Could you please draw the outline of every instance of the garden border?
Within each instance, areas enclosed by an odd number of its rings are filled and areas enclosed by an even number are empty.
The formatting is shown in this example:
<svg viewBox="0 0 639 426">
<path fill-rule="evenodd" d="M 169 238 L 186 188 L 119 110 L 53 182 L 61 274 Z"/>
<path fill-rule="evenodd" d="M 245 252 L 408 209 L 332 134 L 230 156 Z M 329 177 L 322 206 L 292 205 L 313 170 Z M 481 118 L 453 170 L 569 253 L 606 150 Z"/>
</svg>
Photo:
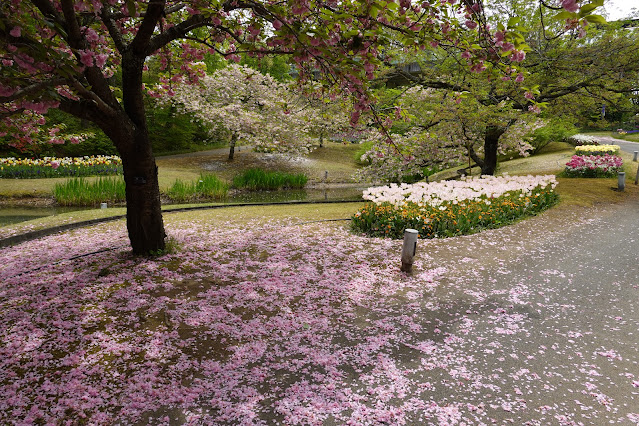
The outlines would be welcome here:
<svg viewBox="0 0 639 426">
<path fill-rule="evenodd" d="M 0 240 L 0 248 L 10 247 L 20 243 L 33 240 L 61 232 L 118 220 L 126 218 L 125 214 L 71 223 L 24 233 L 1 239 Z M 282 202 L 260 203 L 243 203 L 185 207 L 166 210 L 162 210 L 162 214 L 179 212 L 235 207 L 260 206 L 279 205 L 293 205 L 316 204 L 356 203 L 363 203 L 367 201 L 363 200 L 319 200 L 317 201 L 300 201 Z"/>
</svg>

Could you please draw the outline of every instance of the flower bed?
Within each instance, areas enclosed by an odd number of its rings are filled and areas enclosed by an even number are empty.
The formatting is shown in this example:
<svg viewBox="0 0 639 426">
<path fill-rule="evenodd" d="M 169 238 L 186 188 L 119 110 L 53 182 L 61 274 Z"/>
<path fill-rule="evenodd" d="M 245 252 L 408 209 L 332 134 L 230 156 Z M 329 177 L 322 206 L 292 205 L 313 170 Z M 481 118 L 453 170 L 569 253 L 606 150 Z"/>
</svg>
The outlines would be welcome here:
<svg viewBox="0 0 639 426">
<path fill-rule="evenodd" d="M 364 199 L 372 201 L 355 213 L 352 219 L 353 230 L 377 237 L 402 238 L 405 229 L 410 228 L 418 230 L 420 238 L 446 237 L 473 233 L 483 229 L 500 227 L 523 217 L 536 214 L 554 205 L 559 198 L 554 189 L 557 183 L 554 176 L 512 176 L 472 178 L 427 184 L 422 182 L 412 185 L 405 184 L 371 188 L 364 192 Z"/>
<path fill-rule="evenodd" d="M 599 156 L 608 155 L 618 155 L 620 151 L 620 147 L 617 145 L 584 145 L 582 146 L 576 146 L 575 150 L 578 155 L 601 155 Z"/>
<path fill-rule="evenodd" d="M 44 178 L 74 176 L 116 175 L 122 173 L 122 163 L 120 158 L 116 156 L 87 156 L 83 157 L 67 157 L 63 158 L 45 157 L 41 159 L 17 159 L 12 157 L 8 158 L 0 158 L 0 178 L 20 178 L 24 179 L 35 178 Z"/>
<path fill-rule="evenodd" d="M 565 175 L 569 177 L 612 177 L 616 176 L 618 172 L 622 170 L 623 162 L 622 158 L 616 155 L 574 155 L 566 165 L 565 171 Z"/>
</svg>

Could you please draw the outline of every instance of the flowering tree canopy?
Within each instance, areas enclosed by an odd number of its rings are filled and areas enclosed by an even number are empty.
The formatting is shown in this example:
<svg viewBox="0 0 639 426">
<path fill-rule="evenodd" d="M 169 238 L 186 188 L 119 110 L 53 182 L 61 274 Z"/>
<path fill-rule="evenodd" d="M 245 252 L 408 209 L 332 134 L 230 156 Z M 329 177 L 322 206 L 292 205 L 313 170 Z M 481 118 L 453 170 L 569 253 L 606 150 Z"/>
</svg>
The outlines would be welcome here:
<svg viewBox="0 0 639 426">
<path fill-rule="evenodd" d="M 494 142 L 495 154 L 516 151 L 525 156 L 531 147 L 526 140 L 526 135 L 543 124 L 543 120 L 532 114 L 523 114 L 505 100 L 494 105 L 484 105 L 478 99 L 465 93 L 452 93 L 417 85 L 404 90 L 394 100 L 398 116 L 393 127 L 395 133 L 390 134 L 394 145 L 384 144 L 384 135 L 371 133 L 368 139 L 374 142 L 372 147 L 361 159 L 369 165 L 361 171 L 363 177 L 390 182 L 399 182 L 422 176 L 425 168 L 444 168 L 463 163 L 469 156 L 479 164 L 483 164 L 486 157 L 486 141 L 489 137 Z"/>
<path fill-rule="evenodd" d="M 0 4 L 0 54 L 2 65 L 0 80 L 0 115 L 3 131 L 27 142 L 36 134 L 46 109 L 54 107 L 97 124 L 114 143 L 122 159 L 127 192 L 127 225 L 134 253 L 146 253 L 164 248 L 164 227 L 161 214 L 156 167 L 147 130 L 143 97 L 143 71 L 148 58 L 156 56 L 166 74 L 164 82 L 185 77 L 195 82 L 199 77 L 197 67 L 189 66 L 209 52 L 217 52 L 232 60 L 239 60 L 238 54 L 245 52 L 258 56 L 273 54 L 289 55 L 303 79 L 318 72 L 356 98 L 354 119 L 371 104 L 366 95 L 366 84 L 383 59 L 386 46 L 403 46 L 409 50 L 437 46 L 464 51 L 471 69 L 479 72 L 496 64 L 510 73 L 524 57 L 525 42 L 516 27 L 489 28 L 481 1 L 457 0 L 424 2 L 377 0 L 373 1 L 295 0 L 290 2 L 219 0 L 103 0 L 6 0 Z M 576 22 L 591 18 L 592 11 L 603 1 L 580 2 L 573 0 L 552 3 L 567 16 L 561 17 Z"/>
<path fill-rule="evenodd" d="M 299 88 L 293 88 L 253 69 L 233 64 L 199 80 L 199 84 L 181 84 L 172 86 L 173 96 L 160 98 L 174 103 L 182 110 L 217 131 L 221 130 L 230 134 L 231 148 L 229 158 L 232 159 L 234 146 L 239 141 L 243 141 L 254 146 L 255 150 L 272 152 L 305 153 L 311 151 L 315 136 L 327 131 L 336 131 L 340 127 L 337 123 L 339 117 L 344 117 L 344 112 L 334 111 L 337 118 L 327 119 L 322 107 L 329 108 L 330 103 L 326 103 L 321 99 L 313 99 L 311 92 L 307 97 L 299 93 Z"/>
</svg>

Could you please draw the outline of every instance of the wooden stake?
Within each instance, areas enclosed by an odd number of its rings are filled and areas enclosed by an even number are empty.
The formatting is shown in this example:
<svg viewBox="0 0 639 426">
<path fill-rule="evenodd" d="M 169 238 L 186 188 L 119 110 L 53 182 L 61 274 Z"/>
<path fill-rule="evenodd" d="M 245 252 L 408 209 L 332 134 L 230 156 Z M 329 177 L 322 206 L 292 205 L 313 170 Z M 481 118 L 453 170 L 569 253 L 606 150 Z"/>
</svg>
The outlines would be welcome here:
<svg viewBox="0 0 639 426">
<path fill-rule="evenodd" d="M 401 260 L 401 272 L 411 273 L 416 249 L 418 235 L 418 231 L 413 229 L 406 229 L 404 235 L 402 251 Z"/>
</svg>

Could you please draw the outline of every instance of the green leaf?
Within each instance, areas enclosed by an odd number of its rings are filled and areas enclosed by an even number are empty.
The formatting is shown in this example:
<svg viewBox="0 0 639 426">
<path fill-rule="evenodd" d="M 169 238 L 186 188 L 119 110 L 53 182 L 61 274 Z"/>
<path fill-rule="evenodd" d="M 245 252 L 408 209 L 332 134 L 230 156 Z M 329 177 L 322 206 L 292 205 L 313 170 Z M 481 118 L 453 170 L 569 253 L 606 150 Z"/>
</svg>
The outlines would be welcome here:
<svg viewBox="0 0 639 426">
<path fill-rule="evenodd" d="M 514 27 L 516 24 L 520 22 L 521 18 L 519 17 L 511 17 L 508 21 L 507 25 L 509 29 L 510 28 Z"/>
<path fill-rule="evenodd" d="M 588 14 L 598 7 L 598 6 L 591 3 L 592 4 L 587 4 L 581 7 L 579 14 L 582 17 Z"/>
<path fill-rule="evenodd" d="M 587 21 L 592 23 L 599 24 L 604 24 L 607 22 L 603 16 L 599 15 L 587 15 L 585 18 Z"/>
<path fill-rule="evenodd" d="M 371 4 L 370 15 L 373 19 L 376 19 L 380 11 L 380 9 L 378 5 L 377 4 L 373 4 L 372 6 Z"/>
<path fill-rule="evenodd" d="M 134 17 L 136 13 L 136 9 L 135 0 L 126 0 L 126 4 L 129 15 L 129 16 Z"/>
<path fill-rule="evenodd" d="M 553 16 L 553 19 L 558 20 L 564 20 L 573 18 L 577 17 L 577 14 L 566 11 L 563 11 Z"/>
<path fill-rule="evenodd" d="M 395 10 L 397 10 L 399 6 L 398 3 L 392 2 L 394 1 L 390 1 L 386 3 L 386 9 Z"/>
</svg>

